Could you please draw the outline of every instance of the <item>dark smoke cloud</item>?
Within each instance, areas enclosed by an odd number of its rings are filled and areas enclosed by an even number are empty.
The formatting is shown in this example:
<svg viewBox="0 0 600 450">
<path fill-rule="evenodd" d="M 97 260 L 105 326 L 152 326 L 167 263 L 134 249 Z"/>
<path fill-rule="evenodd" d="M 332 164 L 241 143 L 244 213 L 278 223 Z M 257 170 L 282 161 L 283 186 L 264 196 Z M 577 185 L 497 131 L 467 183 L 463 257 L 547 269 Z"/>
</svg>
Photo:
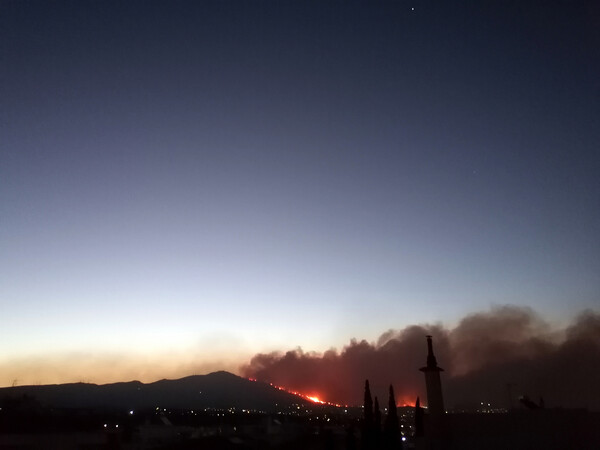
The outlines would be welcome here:
<svg viewBox="0 0 600 450">
<path fill-rule="evenodd" d="M 384 332 L 375 343 L 353 340 L 339 352 L 333 349 L 322 354 L 304 351 L 300 348 L 283 353 L 257 354 L 241 370 L 242 374 L 306 393 L 319 395 L 328 400 L 340 403 L 361 404 L 364 379 L 369 378 L 373 393 L 384 401 L 389 383 L 394 385 L 398 403 L 413 403 L 417 395 L 426 398 L 423 376 L 417 369 L 426 364 L 426 334 L 434 335 L 434 346 L 438 364 L 445 369 L 442 380 L 447 407 L 469 406 L 485 402 L 500 407 L 517 406 L 519 396 L 527 394 L 536 401 L 543 396 L 546 406 L 585 407 L 600 410 L 600 312 L 587 311 L 578 316 L 566 329 L 553 328 L 531 309 L 512 306 L 505 306 L 464 317 L 454 329 L 448 329 L 440 325 L 418 325 Z"/>
<path fill-rule="evenodd" d="M 548 346 L 552 344 L 553 336 L 549 326 L 530 309 L 504 306 L 487 313 L 479 313 L 470 315 L 464 318 L 455 329 L 450 332 L 452 351 L 450 355 L 453 375 L 460 375 L 472 372 L 485 367 L 489 367 L 523 358 L 534 358 L 549 350 Z"/>
</svg>

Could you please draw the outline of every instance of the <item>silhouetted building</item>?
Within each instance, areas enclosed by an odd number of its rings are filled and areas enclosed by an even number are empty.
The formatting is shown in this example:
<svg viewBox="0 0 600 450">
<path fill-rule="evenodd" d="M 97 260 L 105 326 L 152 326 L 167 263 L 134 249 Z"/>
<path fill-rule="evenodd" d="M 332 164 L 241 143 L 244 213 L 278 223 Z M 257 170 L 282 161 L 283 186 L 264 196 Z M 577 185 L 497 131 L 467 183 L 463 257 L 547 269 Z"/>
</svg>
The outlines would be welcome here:
<svg viewBox="0 0 600 450">
<path fill-rule="evenodd" d="M 419 369 L 421 371 L 425 373 L 425 377 L 427 396 L 428 413 L 434 416 L 443 415 L 445 411 L 444 406 L 443 399 L 440 376 L 440 372 L 444 370 L 436 364 L 437 362 L 433 351 L 432 340 L 432 336 L 428 335 L 427 338 L 428 351 L 427 360 L 427 365 Z"/>
</svg>

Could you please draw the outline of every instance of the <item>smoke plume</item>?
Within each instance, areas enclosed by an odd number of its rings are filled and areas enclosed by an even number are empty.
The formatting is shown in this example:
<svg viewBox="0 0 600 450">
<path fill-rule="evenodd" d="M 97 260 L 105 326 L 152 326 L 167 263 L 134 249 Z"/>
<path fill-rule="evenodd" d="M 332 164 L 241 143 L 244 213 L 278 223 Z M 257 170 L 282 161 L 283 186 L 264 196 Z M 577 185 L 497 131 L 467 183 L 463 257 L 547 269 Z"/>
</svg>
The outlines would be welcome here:
<svg viewBox="0 0 600 450">
<path fill-rule="evenodd" d="M 357 405 L 361 403 L 363 381 L 369 378 L 373 394 L 384 399 L 390 382 L 394 385 L 398 404 L 413 404 L 417 395 L 426 398 L 423 375 L 417 370 L 425 365 L 427 353 L 425 335 L 432 334 L 438 364 L 445 370 L 442 374 L 442 383 L 447 408 L 470 407 L 484 402 L 496 407 L 518 406 L 518 396 L 527 395 L 536 402 L 543 396 L 546 407 L 586 407 L 600 410 L 600 312 L 584 311 L 566 328 L 558 329 L 551 326 L 531 309 L 513 306 L 505 306 L 464 317 L 453 330 L 438 325 L 413 325 L 400 330 L 390 330 L 383 333 L 375 343 L 353 340 L 340 351 L 333 349 L 323 353 L 306 352 L 299 348 L 282 353 L 257 354 L 241 370 L 243 375 L 279 385 L 311 395 L 317 395 L 332 402 Z"/>
</svg>

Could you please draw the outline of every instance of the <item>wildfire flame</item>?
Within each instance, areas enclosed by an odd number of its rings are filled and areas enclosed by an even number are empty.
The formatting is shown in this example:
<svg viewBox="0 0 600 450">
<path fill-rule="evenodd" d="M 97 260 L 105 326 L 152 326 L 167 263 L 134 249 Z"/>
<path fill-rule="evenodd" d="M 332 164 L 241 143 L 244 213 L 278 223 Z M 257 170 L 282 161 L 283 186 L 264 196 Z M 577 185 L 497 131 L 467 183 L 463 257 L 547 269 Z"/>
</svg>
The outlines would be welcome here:
<svg viewBox="0 0 600 450">
<path fill-rule="evenodd" d="M 408 407 L 414 407 L 415 405 L 415 400 L 407 397 L 402 397 L 404 398 L 396 398 L 396 402 L 397 406 Z"/>
<path fill-rule="evenodd" d="M 322 400 L 316 395 L 309 395 L 301 393 L 297 391 L 291 390 L 281 386 L 276 385 L 270 382 L 269 385 L 276 389 L 295 395 L 316 404 L 320 404 L 338 407 L 348 407 L 348 405 L 344 405 L 326 401 Z M 248 378 L 249 382 L 250 381 L 256 382 L 258 380 L 254 378 Z"/>
<path fill-rule="evenodd" d="M 319 397 L 313 396 L 305 396 L 305 398 L 306 398 L 314 402 L 315 403 L 319 403 L 324 404 L 327 403 L 323 401 L 318 398 Z"/>
<path fill-rule="evenodd" d="M 276 385 L 272 383 L 267 383 L 274 388 L 297 396 L 316 404 L 320 404 L 338 407 L 348 407 L 348 404 L 340 404 L 323 400 L 319 396 L 315 394 L 310 395 L 302 393 L 280 386 Z M 396 405 L 402 407 L 415 407 L 415 401 L 412 397 L 408 396 L 396 397 Z M 255 378 L 246 378 L 250 381 L 254 382 L 259 381 Z"/>
</svg>

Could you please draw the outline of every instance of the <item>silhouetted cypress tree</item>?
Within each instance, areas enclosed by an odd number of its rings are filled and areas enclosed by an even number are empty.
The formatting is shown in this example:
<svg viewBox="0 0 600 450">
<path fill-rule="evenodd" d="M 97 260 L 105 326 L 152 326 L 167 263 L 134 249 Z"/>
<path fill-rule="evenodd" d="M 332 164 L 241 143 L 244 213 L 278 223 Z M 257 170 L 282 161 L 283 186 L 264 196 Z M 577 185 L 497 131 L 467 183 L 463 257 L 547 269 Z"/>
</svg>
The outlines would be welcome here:
<svg viewBox="0 0 600 450">
<path fill-rule="evenodd" d="M 415 412 L 414 416 L 415 424 L 415 437 L 420 437 L 424 436 L 423 412 L 420 406 L 420 400 L 418 396 L 415 405 Z"/>
<path fill-rule="evenodd" d="M 375 395 L 374 408 L 374 419 L 373 440 L 374 448 L 380 448 L 381 438 L 381 414 L 378 399 Z"/>
<path fill-rule="evenodd" d="M 373 408 L 373 403 L 370 391 L 369 383 L 368 378 L 365 382 L 364 400 L 363 409 L 364 417 L 362 435 L 362 449 L 370 449 L 372 446 L 372 441 L 374 425 Z"/>
<path fill-rule="evenodd" d="M 376 432 L 380 430 L 381 430 L 381 414 L 378 399 L 376 395 L 374 405 L 374 428 Z"/>
<path fill-rule="evenodd" d="M 373 403 L 370 391 L 369 380 L 368 382 L 368 378 L 365 382 L 364 402 L 363 406 L 364 410 L 364 420 L 365 426 L 366 424 L 370 430 L 373 425 Z"/>
<path fill-rule="evenodd" d="M 399 424 L 397 412 L 397 409 L 394 392 L 392 384 L 390 385 L 389 390 L 388 411 L 385 422 L 385 433 L 386 447 L 390 449 L 395 449 L 400 448 L 399 431 Z"/>
</svg>

